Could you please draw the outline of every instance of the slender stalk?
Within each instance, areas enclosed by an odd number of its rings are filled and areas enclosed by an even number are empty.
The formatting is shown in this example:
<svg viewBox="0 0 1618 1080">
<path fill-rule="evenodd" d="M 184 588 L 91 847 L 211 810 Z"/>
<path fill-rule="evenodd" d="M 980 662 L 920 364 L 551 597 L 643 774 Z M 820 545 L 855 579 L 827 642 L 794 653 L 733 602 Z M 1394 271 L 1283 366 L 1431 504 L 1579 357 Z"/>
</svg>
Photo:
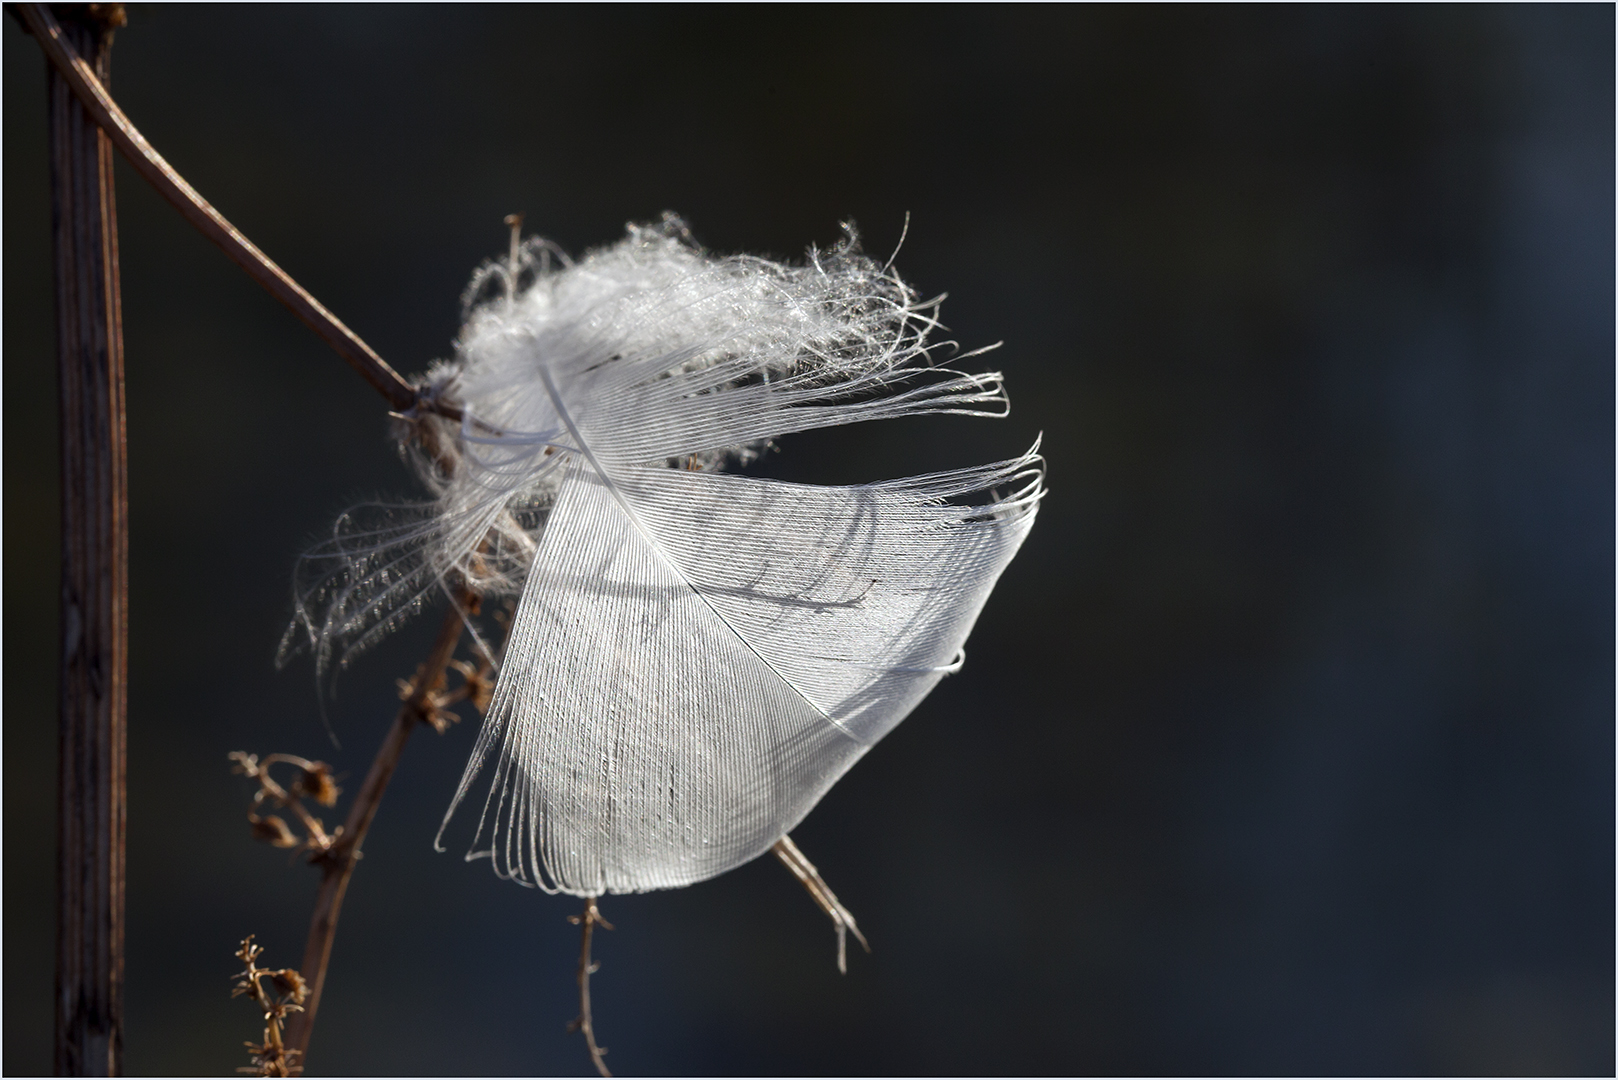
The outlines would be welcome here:
<svg viewBox="0 0 1618 1080">
<path fill-rule="evenodd" d="M 582 927 L 581 953 L 578 974 L 578 983 L 580 994 L 580 1016 L 569 1025 L 569 1030 L 583 1031 L 592 1062 L 600 1075 L 606 1079 L 612 1076 L 603 1059 L 608 1050 L 598 1045 L 595 1037 L 590 992 L 590 976 L 600 967 L 591 960 L 592 939 L 595 925 L 610 930 L 615 928 L 601 916 L 597 904 L 597 897 L 585 897 L 585 907 L 582 916 L 570 916 L 569 921 Z"/>
<path fill-rule="evenodd" d="M 111 146 L 53 70 L 48 85 L 60 401 L 62 550 L 58 818 L 58 906 L 55 1070 L 60 1075 L 117 1075 L 121 1072 L 125 865 L 128 506 L 120 290 Z M 99 80 L 109 78 L 112 29 L 123 21 L 119 5 L 110 5 L 55 29 L 59 39 L 93 58 Z"/>
<path fill-rule="evenodd" d="M 323 989 L 341 907 L 362 844 L 411 732 L 433 714 L 433 695 L 444 686 L 446 670 L 460 640 L 464 624 L 462 609 L 472 609 L 470 594 L 448 609 L 427 661 L 419 668 L 410 697 L 406 700 L 377 753 L 350 810 L 341 834 L 317 861 L 323 870 L 300 972 L 310 984 L 303 1011 L 289 1020 L 288 1044 L 305 1059 Z"/>
<path fill-rule="evenodd" d="M 149 183 L 201 232 L 316 333 L 388 400 L 395 410 L 408 411 L 419 406 L 459 420 L 459 410 L 420 400 L 417 391 L 370 347 L 236 229 L 161 157 L 114 101 L 98 74 L 86 63 L 45 4 L 21 4 L 15 9 L 42 47 L 61 80 L 132 165 Z"/>
</svg>

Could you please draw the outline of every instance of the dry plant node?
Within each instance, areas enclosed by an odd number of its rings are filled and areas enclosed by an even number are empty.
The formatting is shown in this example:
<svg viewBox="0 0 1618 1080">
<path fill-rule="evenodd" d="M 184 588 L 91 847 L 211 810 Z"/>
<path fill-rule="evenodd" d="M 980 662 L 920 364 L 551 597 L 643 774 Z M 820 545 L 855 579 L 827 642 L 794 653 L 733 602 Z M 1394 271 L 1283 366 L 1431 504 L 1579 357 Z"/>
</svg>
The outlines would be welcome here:
<svg viewBox="0 0 1618 1080">
<path fill-rule="evenodd" d="M 480 714 L 486 712 L 491 701 L 495 683 L 493 663 L 480 651 L 478 662 L 455 659 L 449 661 L 446 668 L 438 669 L 434 680 L 422 690 L 422 681 L 427 668 L 427 664 L 419 665 L 411 679 L 397 679 L 398 696 L 421 722 L 428 724 L 439 734 L 444 733 L 461 718 L 450 706 L 469 700 Z M 448 668 L 461 675 L 462 683 L 452 690 L 447 688 Z"/>
</svg>

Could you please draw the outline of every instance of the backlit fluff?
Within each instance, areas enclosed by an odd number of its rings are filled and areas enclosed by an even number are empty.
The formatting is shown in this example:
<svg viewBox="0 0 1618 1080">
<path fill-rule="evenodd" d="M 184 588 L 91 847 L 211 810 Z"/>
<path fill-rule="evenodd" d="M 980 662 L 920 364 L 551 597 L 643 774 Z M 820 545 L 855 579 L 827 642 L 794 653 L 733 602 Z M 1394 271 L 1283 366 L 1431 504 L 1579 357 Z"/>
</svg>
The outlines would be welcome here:
<svg viewBox="0 0 1618 1080">
<path fill-rule="evenodd" d="M 1005 414 L 999 374 L 965 374 L 931 365 L 928 340 L 935 314 L 889 269 L 859 254 L 852 240 L 799 266 L 703 253 L 671 217 L 569 265 L 532 240 L 511 264 L 489 264 L 474 279 L 455 359 L 429 371 L 424 392 L 463 411 L 459 425 L 433 414 L 409 419 L 418 470 L 435 498 L 430 507 L 356 507 L 299 566 L 296 633 L 308 638 L 322 670 L 372 643 L 433 593 L 462 581 L 486 595 L 520 595 L 496 690 L 451 813 L 481 774 L 490 783 L 473 856 L 490 855 L 502 877 L 585 896 L 683 886 L 726 871 L 762 853 L 800 821 L 844 771 L 962 661 L 962 646 L 993 585 L 1031 527 L 1043 487 L 1036 451 L 993 465 L 844 488 L 797 485 L 715 471 L 794 431 L 924 413 Z"/>
</svg>

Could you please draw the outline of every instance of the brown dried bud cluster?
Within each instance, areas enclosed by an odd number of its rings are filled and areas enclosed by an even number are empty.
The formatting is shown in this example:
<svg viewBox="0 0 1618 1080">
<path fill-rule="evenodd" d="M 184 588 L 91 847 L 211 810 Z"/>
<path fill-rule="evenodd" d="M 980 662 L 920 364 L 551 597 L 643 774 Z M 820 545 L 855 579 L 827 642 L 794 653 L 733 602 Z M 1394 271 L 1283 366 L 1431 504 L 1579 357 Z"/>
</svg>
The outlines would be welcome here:
<svg viewBox="0 0 1618 1080">
<path fill-rule="evenodd" d="M 465 660 L 453 660 L 450 665 L 463 676 L 464 682 L 463 689 L 466 697 L 474 706 L 480 714 L 486 714 L 490 705 L 495 684 L 492 667 L 486 661 L 477 665 Z"/>
</svg>

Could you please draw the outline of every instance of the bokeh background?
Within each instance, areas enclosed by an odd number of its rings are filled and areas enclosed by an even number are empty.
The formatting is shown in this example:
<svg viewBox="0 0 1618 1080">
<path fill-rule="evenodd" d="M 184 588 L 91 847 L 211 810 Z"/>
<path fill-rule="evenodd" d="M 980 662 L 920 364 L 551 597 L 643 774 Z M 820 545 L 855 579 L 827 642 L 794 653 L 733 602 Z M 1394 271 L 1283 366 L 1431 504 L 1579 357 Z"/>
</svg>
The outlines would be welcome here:
<svg viewBox="0 0 1618 1080">
<path fill-rule="evenodd" d="M 1043 432 L 1051 492 L 1036 528 L 979 622 L 966 665 L 841 783 L 795 834 L 875 943 L 836 974 L 830 925 L 770 859 L 682 892 L 607 899 L 595 1016 L 618 1073 L 1606 1073 L 1614 1069 L 1614 16 L 1612 6 L 905 8 L 134 7 L 114 49 L 114 92 L 156 146 L 225 214 L 404 372 L 448 354 L 468 273 L 504 247 L 507 212 L 577 253 L 674 208 L 711 249 L 794 257 L 852 217 L 884 257 L 912 218 L 897 266 L 925 292 L 949 291 L 944 320 L 965 346 L 999 342 L 1014 409 L 1006 422 L 936 419 L 792 437 L 766 466 L 773 475 L 850 483 L 1010 456 Z M 298 962 L 316 874 L 247 837 L 247 783 L 226 771 L 231 749 L 324 756 L 356 787 L 437 618 L 428 617 L 346 675 L 329 710 L 344 747 L 327 742 L 308 664 L 273 670 L 295 555 L 350 502 L 412 493 L 375 393 L 119 164 L 133 510 L 127 1069 L 133 1073 L 228 1073 L 261 1025 L 229 992 L 237 939 L 256 932 L 271 962 Z M 309 1064 L 314 1073 L 585 1073 L 574 1016 L 575 902 L 515 888 L 429 844 L 476 733 L 473 722 L 410 744 L 351 888 Z M 43 60 L 11 19 L 4 20 L 4 1072 L 37 1074 L 50 1066 L 57 528 L 55 418 Z"/>
</svg>

